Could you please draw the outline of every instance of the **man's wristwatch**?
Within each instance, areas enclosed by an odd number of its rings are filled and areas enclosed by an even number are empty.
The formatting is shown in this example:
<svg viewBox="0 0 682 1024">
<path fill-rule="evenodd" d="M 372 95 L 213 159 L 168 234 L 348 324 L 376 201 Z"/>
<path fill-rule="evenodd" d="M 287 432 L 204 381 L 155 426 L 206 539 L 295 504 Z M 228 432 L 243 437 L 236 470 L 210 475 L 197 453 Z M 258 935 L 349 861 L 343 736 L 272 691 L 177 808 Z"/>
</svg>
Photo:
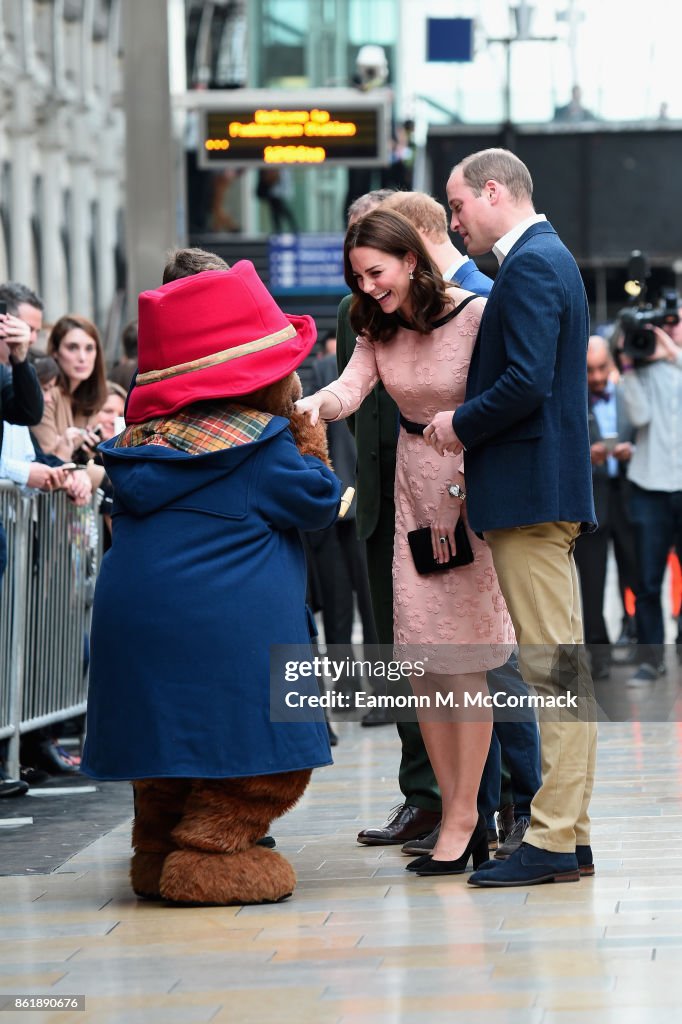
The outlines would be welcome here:
<svg viewBox="0 0 682 1024">
<path fill-rule="evenodd" d="M 457 498 L 463 501 L 466 499 L 466 494 L 462 487 L 458 484 L 450 484 L 447 488 L 448 494 L 452 497 Z"/>
</svg>

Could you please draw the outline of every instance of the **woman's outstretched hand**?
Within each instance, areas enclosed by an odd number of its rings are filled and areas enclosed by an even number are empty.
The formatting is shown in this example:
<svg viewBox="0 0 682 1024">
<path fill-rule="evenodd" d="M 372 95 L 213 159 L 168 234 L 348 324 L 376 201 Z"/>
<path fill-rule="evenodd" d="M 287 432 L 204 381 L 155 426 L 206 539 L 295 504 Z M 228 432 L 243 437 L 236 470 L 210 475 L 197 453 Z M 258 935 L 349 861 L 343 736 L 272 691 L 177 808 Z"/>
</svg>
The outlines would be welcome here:
<svg viewBox="0 0 682 1024">
<path fill-rule="evenodd" d="M 323 400 L 318 393 L 305 398 L 300 399 L 294 403 L 296 411 L 309 417 L 311 425 L 315 426 L 318 422 L 320 414 L 320 410 Z"/>
</svg>

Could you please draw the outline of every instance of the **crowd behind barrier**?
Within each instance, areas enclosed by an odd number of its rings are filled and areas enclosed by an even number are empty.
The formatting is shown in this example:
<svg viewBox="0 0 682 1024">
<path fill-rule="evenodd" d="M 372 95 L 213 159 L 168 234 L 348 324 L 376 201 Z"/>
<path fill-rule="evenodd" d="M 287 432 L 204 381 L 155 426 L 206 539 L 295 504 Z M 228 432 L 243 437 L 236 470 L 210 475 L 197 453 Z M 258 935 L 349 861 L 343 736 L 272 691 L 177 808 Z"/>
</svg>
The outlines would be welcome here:
<svg viewBox="0 0 682 1024">
<path fill-rule="evenodd" d="M 78 508 L 61 492 L 26 495 L 17 487 L 0 479 L 0 520 L 4 522 L 8 544 L 8 563 L 0 591 L 0 740 L 9 739 L 8 772 L 18 779 L 20 734 L 84 713 L 86 707 L 89 621 L 93 590 L 101 556 L 101 529 L 96 511 L 101 496 L 96 494 L 90 504 Z"/>
</svg>

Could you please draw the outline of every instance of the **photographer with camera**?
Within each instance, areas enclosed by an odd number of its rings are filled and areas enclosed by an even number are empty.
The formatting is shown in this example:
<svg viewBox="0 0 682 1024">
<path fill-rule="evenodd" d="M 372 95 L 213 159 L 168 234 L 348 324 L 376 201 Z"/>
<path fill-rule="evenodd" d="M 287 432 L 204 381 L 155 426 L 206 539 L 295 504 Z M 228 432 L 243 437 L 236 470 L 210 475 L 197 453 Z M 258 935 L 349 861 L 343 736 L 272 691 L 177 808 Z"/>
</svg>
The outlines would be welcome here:
<svg viewBox="0 0 682 1024">
<path fill-rule="evenodd" d="M 674 307 L 669 295 L 662 311 L 640 309 L 630 316 L 619 316 L 616 350 L 622 378 L 622 394 L 628 415 L 636 431 L 634 450 L 627 475 L 631 485 L 630 511 L 634 529 L 639 575 L 636 608 L 639 666 L 628 685 L 646 685 L 665 672 L 664 651 L 664 628 L 661 592 L 668 556 L 676 537 L 682 533 L 682 332 L 681 311 Z"/>
</svg>

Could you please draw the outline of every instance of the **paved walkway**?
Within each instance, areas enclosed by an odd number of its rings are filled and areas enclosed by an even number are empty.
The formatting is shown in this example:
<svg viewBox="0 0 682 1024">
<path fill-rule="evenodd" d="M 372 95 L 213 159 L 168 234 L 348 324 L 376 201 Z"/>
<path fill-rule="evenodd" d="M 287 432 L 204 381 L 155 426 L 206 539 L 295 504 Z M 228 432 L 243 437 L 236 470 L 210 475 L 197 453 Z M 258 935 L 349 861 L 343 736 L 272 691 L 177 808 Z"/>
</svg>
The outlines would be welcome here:
<svg viewBox="0 0 682 1024">
<path fill-rule="evenodd" d="M 86 1012 L 3 1012 L 2 1022 L 52 1021 L 56 1024 L 189 1024 L 207 1021 L 241 1024 L 421 1024 L 428 1020 L 455 1024 L 657 1024 L 682 1012 L 679 965 L 682 955 L 682 731 L 679 724 L 602 724 L 598 782 L 593 808 L 597 877 L 570 884 L 501 891 L 473 890 L 462 877 L 428 881 L 406 873 L 399 848 L 358 847 L 354 837 L 361 826 L 380 822 L 399 797 L 395 783 L 399 744 L 392 726 L 372 730 L 342 723 L 334 768 L 319 771 L 301 805 L 275 828 L 279 847 L 293 862 L 299 875 L 299 887 L 289 902 L 269 907 L 184 909 L 136 902 L 128 886 L 129 824 L 118 826 L 48 875 L 0 877 L 0 992 L 49 996 L 86 994 Z"/>
</svg>

